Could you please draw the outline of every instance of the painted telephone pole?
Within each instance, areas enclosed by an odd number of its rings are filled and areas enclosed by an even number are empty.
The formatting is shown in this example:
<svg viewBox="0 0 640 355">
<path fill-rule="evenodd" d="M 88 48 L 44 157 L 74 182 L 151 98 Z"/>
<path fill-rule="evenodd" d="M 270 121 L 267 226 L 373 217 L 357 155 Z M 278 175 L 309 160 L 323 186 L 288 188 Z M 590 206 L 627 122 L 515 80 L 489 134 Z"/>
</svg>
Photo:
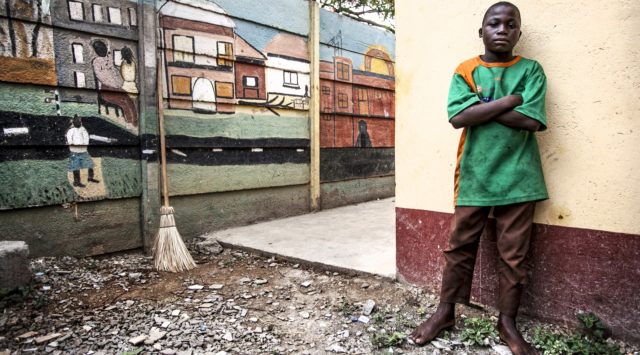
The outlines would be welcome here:
<svg viewBox="0 0 640 355">
<path fill-rule="evenodd" d="M 320 39 L 319 32 L 320 23 L 319 18 L 320 17 L 319 6 L 317 1 L 309 0 L 309 15 L 310 22 L 308 46 L 310 62 L 310 78 L 311 82 L 310 99 L 310 107 L 309 111 L 310 115 L 310 210 L 315 211 L 320 210 L 320 110 L 319 70 L 319 43 Z"/>
</svg>

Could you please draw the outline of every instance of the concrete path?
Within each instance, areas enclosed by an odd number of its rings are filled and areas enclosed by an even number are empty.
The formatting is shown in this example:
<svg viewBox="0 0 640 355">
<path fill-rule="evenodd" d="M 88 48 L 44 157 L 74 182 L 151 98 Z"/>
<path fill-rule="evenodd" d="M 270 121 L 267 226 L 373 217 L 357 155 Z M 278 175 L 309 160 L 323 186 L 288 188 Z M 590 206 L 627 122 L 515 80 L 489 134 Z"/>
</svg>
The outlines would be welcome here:
<svg viewBox="0 0 640 355">
<path fill-rule="evenodd" d="M 346 271 L 355 271 L 395 278 L 395 198 L 380 200 L 327 210 L 319 212 L 240 227 L 210 233 L 205 237 L 217 239 L 222 245 L 257 251 L 307 263 L 318 265 L 331 269 Z"/>
</svg>

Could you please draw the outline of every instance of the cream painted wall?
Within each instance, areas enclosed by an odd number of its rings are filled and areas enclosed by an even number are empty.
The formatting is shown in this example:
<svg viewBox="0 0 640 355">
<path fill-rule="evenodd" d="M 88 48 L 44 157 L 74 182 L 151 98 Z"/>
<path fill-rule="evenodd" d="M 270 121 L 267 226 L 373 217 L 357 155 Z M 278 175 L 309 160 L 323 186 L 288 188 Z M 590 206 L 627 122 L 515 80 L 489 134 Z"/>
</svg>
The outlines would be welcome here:
<svg viewBox="0 0 640 355">
<path fill-rule="evenodd" d="M 523 35 L 515 53 L 540 61 L 548 77 L 547 105 L 549 129 L 538 135 L 546 180 L 551 199 L 538 205 L 535 222 L 640 235 L 640 0 L 587 1 L 579 3 L 571 0 L 516 1 L 522 13 Z M 449 83 L 455 67 L 463 60 L 482 53 L 484 48 L 477 35 L 485 9 L 495 1 L 460 0 L 454 1 L 400 0 L 396 2 L 397 45 L 396 202 L 398 207 L 445 212 L 452 212 L 453 171 L 460 130 L 454 130 L 446 121 L 446 103 Z"/>
</svg>

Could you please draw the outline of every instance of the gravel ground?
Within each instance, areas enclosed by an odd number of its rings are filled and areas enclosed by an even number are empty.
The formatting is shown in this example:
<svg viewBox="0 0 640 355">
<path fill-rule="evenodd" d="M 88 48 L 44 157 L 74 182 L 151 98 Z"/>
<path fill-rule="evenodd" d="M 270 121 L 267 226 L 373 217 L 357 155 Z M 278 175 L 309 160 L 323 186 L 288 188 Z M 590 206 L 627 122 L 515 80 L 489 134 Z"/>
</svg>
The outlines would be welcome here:
<svg viewBox="0 0 640 355">
<path fill-rule="evenodd" d="M 361 276 L 309 269 L 296 264 L 239 251 L 226 250 L 218 255 L 194 254 L 199 267 L 189 272 L 175 274 L 153 271 L 151 259 L 137 252 L 93 258 L 41 258 L 30 261 L 34 280 L 29 288 L 0 298 L 0 354 L 40 353 L 63 354 L 264 354 L 384 353 L 425 354 L 509 354 L 504 346 L 488 338 L 486 347 L 466 346 L 459 340 L 464 318 L 477 316 L 496 317 L 492 311 L 458 306 L 459 322 L 452 333 L 422 348 L 415 347 L 402 340 L 420 321 L 434 311 L 438 301 L 436 296 L 417 288 L 372 276 Z M 562 328 L 524 319 L 520 325 L 526 337 L 530 338 L 532 329 L 538 326 L 558 331 Z M 376 347 L 374 341 L 394 338 L 401 344 L 391 347 Z M 624 352 L 637 354 L 638 349 L 618 342 Z"/>
</svg>

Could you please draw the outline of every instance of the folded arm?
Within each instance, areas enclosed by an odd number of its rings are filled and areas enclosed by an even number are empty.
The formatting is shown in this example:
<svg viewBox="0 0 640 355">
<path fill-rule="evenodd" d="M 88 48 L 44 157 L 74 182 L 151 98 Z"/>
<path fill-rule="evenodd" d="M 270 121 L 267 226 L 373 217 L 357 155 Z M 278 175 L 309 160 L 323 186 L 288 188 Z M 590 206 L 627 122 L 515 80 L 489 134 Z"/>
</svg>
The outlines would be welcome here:
<svg viewBox="0 0 640 355">
<path fill-rule="evenodd" d="M 479 125 L 495 119 L 500 116 L 511 111 L 517 106 L 522 104 L 522 97 L 519 95 L 510 95 L 490 102 L 477 104 L 470 106 L 453 117 L 450 122 L 455 129 L 459 128 Z"/>
<path fill-rule="evenodd" d="M 511 128 L 532 131 L 537 131 L 541 128 L 539 122 L 523 114 L 513 110 L 516 107 L 522 104 L 522 97 L 519 95 L 509 95 L 487 103 L 481 103 L 473 105 L 464 110 L 450 120 L 450 122 L 455 129 L 459 128 L 479 125 L 492 120 Z"/>
<path fill-rule="evenodd" d="M 494 118 L 495 121 L 511 128 L 525 130 L 534 132 L 540 130 L 540 123 L 536 120 L 529 117 L 519 112 L 512 110 L 510 110 L 499 115 Z"/>
</svg>

